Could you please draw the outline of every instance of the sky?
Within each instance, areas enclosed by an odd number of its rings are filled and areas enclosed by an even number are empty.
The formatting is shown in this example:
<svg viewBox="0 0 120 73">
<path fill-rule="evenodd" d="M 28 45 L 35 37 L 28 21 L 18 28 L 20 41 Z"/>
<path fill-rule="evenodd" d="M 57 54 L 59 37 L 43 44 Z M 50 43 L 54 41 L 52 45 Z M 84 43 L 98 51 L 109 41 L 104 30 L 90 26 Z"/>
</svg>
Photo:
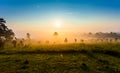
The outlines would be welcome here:
<svg viewBox="0 0 120 73">
<path fill-rule="evenodd" d="M 52 35 L 53 32 L 58 31 L 56 32 L 67 33 L 76 33 L 76 34 L 80 32 L 112 32 L 110 31 L 116 32 L 120 32 L 120 0 L 0 0 L 0 17 L 4 18 L 7 22 L 6 25 L 14 31 L 17 37 L 21 37 L 27 33 L 27 32 L 32 33 L 30 34 L 43 38 L 40 36 L 47 36 Z"/>
</svg>

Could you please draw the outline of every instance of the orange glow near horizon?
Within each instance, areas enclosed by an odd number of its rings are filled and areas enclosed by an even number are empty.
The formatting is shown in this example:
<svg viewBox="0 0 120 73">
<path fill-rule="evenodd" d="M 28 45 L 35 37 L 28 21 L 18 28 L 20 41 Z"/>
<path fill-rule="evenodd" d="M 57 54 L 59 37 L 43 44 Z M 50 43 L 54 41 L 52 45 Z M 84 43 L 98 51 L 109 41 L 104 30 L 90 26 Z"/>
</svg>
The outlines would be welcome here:
<svg viewBox="0 0 120 73">
<path fill-rule="evenodd" d="M 51 40 L 51 42 L 54 38 L 53 34 L 54 32 L 58 32 L 59 34 L 58 38 L 63 40 L 65 38 L 71 39 L 71 38 L 73 39 L 78 37 L 79 35 L 79 33 L 94 32 L 92 33 L 97 32 L 105 32 L 112 31 L 112 29 L 116 30 L 114 28 L 118 29 L 119 28 L 116 24 L 116 26 L 109 22 L 110 23 L 100 22 L 96 22 L 92 21 L 94 22 L 91 21 L 91 23 L 87 22 L 82 23 L 83 21 L 76 22 L 72 22 L 70 19 L 69 21 L 61 18 L 62 19 L 58 19 L 54 20 L 54 19 L 52 20 L 51 18 L 51 21 L 46 20 L 46 22 L 39 22 L 41 21 L 34 23 L 24 23 L 24 21 L 22 22 L 21 20 L 21 24 L 20 26 L 20 22 L 14 23 L 15 24 L 10 23 L 11 24 L 13 25 L 9 25 L 7 26 L 12 29 L 15 32 L 16 36 L 16 37 L 21 38 L 26 38 L 26 33 L 30 33 L 31 34 L 31 38 L 33 39 L 42 40 L 46 41 L 44 40 Z M 105 25 L 105 24 L 109 24 L 110 25 Z M 9 24 L 9 22 L 7 23 Z M 118 31 L 117 29 L 116 31 Z"/>
</svg>

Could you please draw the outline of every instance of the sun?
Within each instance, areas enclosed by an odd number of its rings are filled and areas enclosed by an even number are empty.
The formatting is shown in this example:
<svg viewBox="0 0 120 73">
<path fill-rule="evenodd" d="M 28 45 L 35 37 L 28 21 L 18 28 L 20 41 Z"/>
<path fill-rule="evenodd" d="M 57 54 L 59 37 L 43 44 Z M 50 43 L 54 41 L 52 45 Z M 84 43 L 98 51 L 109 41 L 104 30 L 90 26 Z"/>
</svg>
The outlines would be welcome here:
<svg viewBox="0 0 120 73">
<path fill-rule="evenodd" d="M 61 22 L 62 21 L 58 20 L 55 22 L 55 26 L 58 28 L 62 27 L 61 26 Z"/>
</svg>

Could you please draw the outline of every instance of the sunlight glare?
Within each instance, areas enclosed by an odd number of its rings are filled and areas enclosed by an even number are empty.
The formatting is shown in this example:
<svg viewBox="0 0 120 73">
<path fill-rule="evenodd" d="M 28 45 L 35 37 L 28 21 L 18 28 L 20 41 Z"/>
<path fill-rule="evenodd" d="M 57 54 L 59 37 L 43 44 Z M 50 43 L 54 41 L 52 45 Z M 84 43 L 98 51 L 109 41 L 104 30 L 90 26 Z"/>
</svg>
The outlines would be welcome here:
<svg viewBox="0 0 120 73">
<path fill-rule="evenodd" d="M 55 22 L 55 26 L 58 28 L 62 27 L 61 26 L 61 22 L 62 21 L 58 20 Z"/>
</svg>

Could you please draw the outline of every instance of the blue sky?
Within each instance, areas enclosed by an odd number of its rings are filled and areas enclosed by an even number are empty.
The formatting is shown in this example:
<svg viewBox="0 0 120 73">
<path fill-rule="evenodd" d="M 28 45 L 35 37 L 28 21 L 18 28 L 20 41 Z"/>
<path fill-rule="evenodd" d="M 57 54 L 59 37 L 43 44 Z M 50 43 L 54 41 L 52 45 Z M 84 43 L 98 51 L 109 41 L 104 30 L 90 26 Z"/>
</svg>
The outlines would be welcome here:
<svg viewBox="0 0 120 73">
<path fill-rule="evenodd" d="M 45 16 L 45 14 L 60 14 L 69 13 L 67 14 L 74 13 L 80 15 L 79 13 L 81 13 L 81 15 L 85 15 L 87 14 L 89 16 L 93 14 L 107 16 L 108 14 L 112 16 L 116 16 L 116 18 L 119 14 L 120 16 L 120 0 L 90 0 L 92 1 L 88 0 L 0 0 L 0 7 L 1 11 L 0 9 L 1 16 L 6 18 L 7 17 L 9 18 L 28 14 L 32 16 L 34 16 L 34 14 L 37 14 Z"/>
<path fill-rule="evenodd" d="M 76 28 L 79 28 L 85 25 L 87 29 L 89 25 L 90 27 L 91 28 L 89 31 L 95 31 L 93 30 L 91 30 L 93 26 L 94 27 L 94 29 L 96 29 L 100 27 L 105 27 L 102 29 L 97 31 L 105 30 L 106 28 L 110 30 L 107 31 L 119 31 L 120 27 L 118 27 L 120 24 L 120 0 L 0 0 L 0 17 L 1 17 L 5 18 L 8 22 L 8 24 L 13 24 L 15 25 L 10 25 L 13 29 L 20 32 L 21 31 L 17 29 L 18 27 L 16 26 L 20 26 L 22 27 L 26 26 L 31 26 L 31 27 L 35 25 L 35 26 L 38 25 L 42 28 L 42 26 L 47 27 L 48 24 L 53 24 L 54 20 L 56 19 L 60 19 L 62 20 L 62 24 L 65 25 L 66 23 L 66 27 L 70 27 L 69 26 Z M 23 29 L 21 29 L 22 31 L 23 31 Z M 75 25 L 76 27 L 74 27 Z M 24 28 L 24 32 L 25 30 Z"/>
</svg>

